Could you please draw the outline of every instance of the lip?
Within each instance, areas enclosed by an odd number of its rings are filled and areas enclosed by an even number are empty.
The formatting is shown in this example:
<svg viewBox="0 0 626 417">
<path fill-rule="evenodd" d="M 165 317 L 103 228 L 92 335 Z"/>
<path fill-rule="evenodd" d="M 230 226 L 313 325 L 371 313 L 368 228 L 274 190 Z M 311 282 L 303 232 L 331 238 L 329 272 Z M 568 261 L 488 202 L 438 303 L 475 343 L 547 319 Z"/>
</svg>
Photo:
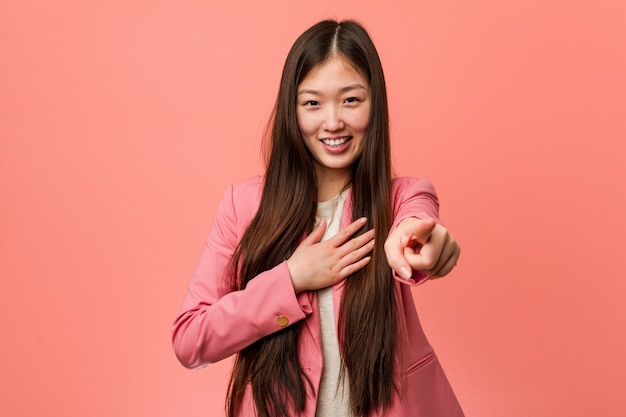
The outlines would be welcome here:
<svg viewBox="0 0 626 417">
<path fill-rule="evenodd" d="M 354 136 L 346 135 L 338 135 L 336 136 L 329 137 L 321 139 L 320 138 L 320 142 L 327 152 L 333 154 L 339 154 L 345 151 L 349 147 L 352 140 Z M 338 146 L 337 145 L 333 146 L 326 143 L 323 141 L 334 140 L 340 140 L 342 139 L 347 139 L 344 143 Z"/>
<path fill-rule="evenodd" d="M 319 139 L 322 143 L 327 144 L 326 141 L 346 141 L 343 143 L 346 143 L 352 140 L 354 136 L 348 135 L 343 135 L 341 136 L 337 136 L 327 137 Z M 328 145 L 331 146 L 338 146 L 338 144 L 333 144 L 335 145 Z"/>
</svg>

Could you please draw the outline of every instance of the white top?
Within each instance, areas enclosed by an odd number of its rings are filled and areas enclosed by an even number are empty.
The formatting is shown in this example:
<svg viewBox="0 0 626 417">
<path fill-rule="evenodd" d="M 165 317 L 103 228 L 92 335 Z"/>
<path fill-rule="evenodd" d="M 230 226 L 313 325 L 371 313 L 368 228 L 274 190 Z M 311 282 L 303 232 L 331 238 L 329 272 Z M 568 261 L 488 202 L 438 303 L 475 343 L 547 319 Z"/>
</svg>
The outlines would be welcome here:
<svg viewBox="0 0 626 417">
<path fill-rule="evenodd" d="M 317 291 L 321 330 L 323 358 L 323 367 L 317 405 L 316 416 L 321 417 L 351 417 L 350 407 L 349 384 L 347 376 L 340 382 L 339 373 L 341 362 L 334 312 L 332 286 Z M 326 230 L 322 240 L 326 240 L 337 234 L 340 229 L 343 210 L 347 195 L 347 190 L 332 199 L 318 204 L 316 216 L 316 223 L 325 218 L 327 225 Z"/>
</svg>

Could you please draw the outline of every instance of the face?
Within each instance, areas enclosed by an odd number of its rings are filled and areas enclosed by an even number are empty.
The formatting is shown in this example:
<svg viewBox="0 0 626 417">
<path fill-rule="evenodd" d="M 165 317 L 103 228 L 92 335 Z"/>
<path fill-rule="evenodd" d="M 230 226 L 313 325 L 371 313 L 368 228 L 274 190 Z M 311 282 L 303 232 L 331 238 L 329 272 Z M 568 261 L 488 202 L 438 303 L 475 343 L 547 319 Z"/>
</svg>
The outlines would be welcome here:
<svg viewBox="0 0 626 417">
<path fill-rule="evenodd" d="M 310 71 L 298 87 L 297 108 L 298 125 L 306 146 L 314 158 L 318 179 L 349 181 L 351 174 L 351 167 L 361 154 L 365 137 L 365 133 L 369 125 L 371 104 L 369 84 L 353 66 L 342 58 L 331 58 Z"/>
</svg>

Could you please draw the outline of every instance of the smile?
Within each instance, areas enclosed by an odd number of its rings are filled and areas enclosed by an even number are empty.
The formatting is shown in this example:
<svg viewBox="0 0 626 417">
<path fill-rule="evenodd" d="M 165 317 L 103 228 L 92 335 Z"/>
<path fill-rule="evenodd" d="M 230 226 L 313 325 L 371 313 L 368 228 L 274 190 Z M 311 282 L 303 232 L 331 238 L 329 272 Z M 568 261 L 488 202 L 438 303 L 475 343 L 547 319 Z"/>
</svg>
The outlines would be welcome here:
<svg viewBox="0 0 626 417">
<path fill-rule="evenodd" d="M 338 147 L 344 144 L 353 138 L 350 136 L 346 137 L 337 138 L 331 139 L 323 139 L 322 141 L 325 145 L 333 147 Z"/>
</svg>

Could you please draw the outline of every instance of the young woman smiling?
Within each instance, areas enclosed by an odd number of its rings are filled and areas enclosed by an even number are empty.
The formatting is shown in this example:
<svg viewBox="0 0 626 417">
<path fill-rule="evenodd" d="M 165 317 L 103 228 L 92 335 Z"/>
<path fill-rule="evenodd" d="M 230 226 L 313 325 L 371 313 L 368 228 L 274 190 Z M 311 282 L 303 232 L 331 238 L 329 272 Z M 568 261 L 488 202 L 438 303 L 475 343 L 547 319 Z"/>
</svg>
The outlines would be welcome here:
<svg viewBox="0 0 626 417">
<path fill-rule="evenodd" d="M 432 186 L 426 179 L 392 178 L 386 89 L 382 68 L 376 49 L 364 28 L 354 21 L 322 21 L 305 31 L 292 46 L 285 63 L 271 125 L 270 146 L 265 175 L 238 182 L 226 190 L 173 329 L 173 346 L 180 361 L 187 367 L 198 368 L 236 354 L 226 404 L 227 416 L 430 416 L 453 417 L 464 415 L 419 322 L 410 288 L 431 278 L 447 275 L 455 266 L 461 249 L 438 219 L 438 199 Z"/>
</svg>

